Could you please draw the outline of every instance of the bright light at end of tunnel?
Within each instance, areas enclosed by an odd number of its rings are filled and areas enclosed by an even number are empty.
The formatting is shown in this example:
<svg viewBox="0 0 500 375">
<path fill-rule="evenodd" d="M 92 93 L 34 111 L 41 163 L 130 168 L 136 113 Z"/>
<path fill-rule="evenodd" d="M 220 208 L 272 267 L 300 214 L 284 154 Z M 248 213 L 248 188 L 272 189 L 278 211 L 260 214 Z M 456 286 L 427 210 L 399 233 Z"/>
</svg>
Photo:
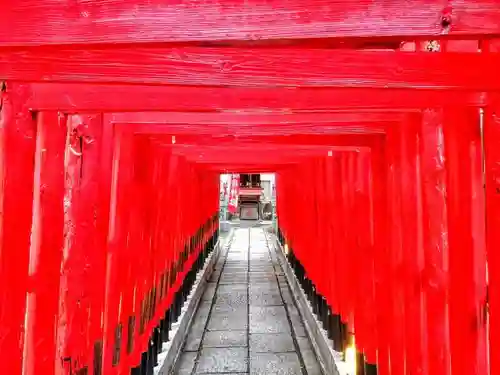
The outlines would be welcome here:
<svg viewBox="0 0 500 375">
<path fill-rule="evenodd" d="M 289 249 L 287 244 L 285 244 L 284 247 L 284 253 L 287 255 L 289 253 Z"/>
<path fill-rule="evenodd" d="M 176 138 L 174 134 L 172 137 L 172 144 L 175 144 L 176 142 Z"/>
<path fill-rule="evenodd" d="M 330 149 L 328 152 L 328 156 L 331 157 L 332 157 L 333 153 Z"/>
<path fill-rule="evenodd" d="M 344 361 L 345 359 L 347 373 L 350 375 L 354 375 L 356 374 L 357 366 L 357 355 L 354 336 L 352 336 L 352 341 L 347 347 L 345 350 L 345 354 Z"/>
</svg>

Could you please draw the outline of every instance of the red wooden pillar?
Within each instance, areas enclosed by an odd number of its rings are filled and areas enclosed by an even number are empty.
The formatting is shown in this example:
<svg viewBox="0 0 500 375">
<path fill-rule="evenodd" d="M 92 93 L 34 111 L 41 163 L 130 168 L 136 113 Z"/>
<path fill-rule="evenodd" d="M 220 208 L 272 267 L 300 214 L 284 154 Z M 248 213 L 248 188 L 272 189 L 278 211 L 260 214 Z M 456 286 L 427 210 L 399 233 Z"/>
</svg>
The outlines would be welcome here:
<svg viewBox="0 0 500 375">
<path fill-rule="evenodd" d="M 163 258 L 161 264 L 166 279 L 165 284 L 164 297 L 161 306 L 163 313 L 169 308 L 170 300 L 170 286 L 169 282 L 171 274 L 171 251 L 169 241 L 172 235 L 170 228 L 171 219 L 169 215 L 169 202 L 170 188 L 168 179 L 170 158 L 170 154 L 164 151 L 161 155 L 158 166 L 159 173 L 160 177 L 159 181 L 158 202 L 158 211 L 156 221 L 157 230 L 159 238 L 158 244 L 161 248 Z"/>
<path fill-rule="evenodd" d="M 373 232 L 372 227 L 373 223 L 372 210 L 372 206 L 369 186 L 371 174 L 370 156 L 370 152 L 366 150 L 361 150 L 357 155 L 356 180 L 355 192 L 356 191 L 355 201 L 358 206 L 356 217 L 356 226 L 359 252 L 357 261 L 359 274 L 358 281 L 357 325 L 356 329 L 357 335 L 357 340 L 361 345 L 366 361 L 371 364 L 376 364 L 376 341 L 377 333 L 375 317 L 375 313 L 376 307 L 374 299 L 374 262 L 375 258 L 373 242 Z"/>
<path fill-rule="evenodd" d="M 119 356 L 118 367 L 118 374 L 129 374 L 131 367 L 135 367 L 139 361 L 133 354 L 133 348 L 136 344 L 137 328 L 137 305 L 138 297 L 137 290 L 139 280 L 138 276 L 144 266 L 138 254 L 142 253 L 140 237 L 141 224 L 148 220 L 153 220 L 153 214 L 141 212 L 137 207 L 155 200 L 153 194 L 142 194 L 141 188 L 148 180 L 151 166 L 148 158 L 147 139 L 143 136 L 136 136 L 126 133 L 121 136 L 132 139 L 122 139 L 121 147 L 125 147 L 129 154 L 123 162 L 123 169 L 117 173 L 125 173 L 127 177 L 123 180 L 126 186 L 119 186 L 118 207 L 123 209 L 116 212 L 120 217 L 120 245 L 119 250 L 121 259 L 120 282 L 119 281 L 120 293 L 119 328 L 121 332 L 121 337 L 113 350 L 120 351 L 115 356 Z M 136 199 L 125 203 L 120 199 L 128 199 L 121 194 L 131 197 L 149 197 L 149 199 Z"/>
<path fill-rule="evenodd" d="M 424 267 L 424 259 L 422 237 L 422 205 L 420 153 L 420 131 L 422 118 L 420 114 L 410 114 L 399 130 L 400 134 L 401 166 L 400 182 L 401 186 L 401 200 L 402 258 L 401 279 L 396 281 L 404 283 L 405 316 L 405 342 L 406 374 L 427 374 L 427 359 L 425 347 L 425 330 L 423 325 L 424 317 L 424 300 L 421 275 Z"/>
<path fill-rule="evenodd" d="M 356 213 L 355 196 L 355 173 L 357 153 L 352 151 L 346 153 L 346 178 L 345 192 L 347 199 L 347 210 L 344 219 L 347 223 L 346 231 L 347 241 L 345 263 L 346 271 L 346 280 L 345 291 L 348 305 L 348 325 L 350 333 L 354 333 L 357 328 L 355 318 L 355 314 L 357 302 L 357 286 L 359 278 L 356 274 L 358 270 L 357 268 L 358 252 L 359 252 L 358 245 L 356 222 L 354 218 L 355 215 L 349 213 Z"/>
<path fill-rule="evenodd" d="M 307 204 L 309 209 L 307 211 L 308 216 L 304 224 L 308 223 L 304 232 L 304 240 L 310 243 L 313 243 L 314 250 L 307 253 L 308 266 L 306 271 L 309 279 L 312 283 L 314 290 L 317 290 L 317 282 L 316 257 L 318 254 L 318 239 L 316 238 L 317 232 L 316 220 L 317 212 L 317 200 L 316 191 L 317 177 L 315 173 L 314 163 L 309 159 L 306 165 L 305 163 L 304 180 L 309 181 L 314 181 L 308 187 L 307 191 L 308 195 L 308 199 Z M 315 302 L 314 299 L 311 301 L 314 307 Z"/>
<path fill-rule="evenodd" d="M 25 335 L 24 374 L 28 375 L 43 374 L 54 374 L 56 361 L 56 319 L 59 309 L 59 298 L 60 272 L 62 259 L 64 224 L 64 216 L 65 170 L 64 166 L 67 128 L 67 116 L 53 112 L 40 112 L 37 117 L 38 130 L 37 135 L 37 146 L 35 162 L 35 174 L 33 228 L 31 240 L 30 267 L 31 289 L 28 295 L 26 329 Z"/>
<path fill-rule="evenodd" d="M 71 115 L 68 122 L 68 141 L 65 158 L 65 237 L 63 255 L 58 333 L 58 352 L 56 366 L 56 374 L 63 374 L 85 369 L 100 367 L 102 340 L 101 313 L 102 315 L 106 248 L 102 244 L 107 231 L 101 220 L 101 216 L 107 217 L 106 208 L 108 203 L 100 197 L 102 191 L 101 174 L 108 172 L 101 159 L 102 115 Z"/>
<path fill-rule="evenodd" d="M 336 279 L 334 249 L 336 245 L 335 240 L 336 226 L 335 228 L 336 218 L 335 195 L 333 171 L 334 159 L 335 159 L 333 153 L 326 158 L 325 165 L 325 187 L 325 229 L 328 240 L 326 245 L 327 259 L 326 269 L 327 285 L 326 287 L 328 292 L 327 297 L 327 302 L 330 308 L 331 314 L 338 314 L 338 304 L 336 301 L 336 290 L 337 286 Z"/>
<path fill-rule="evenodd" d="M 132 245 L 137 243 L 137 246 L 130 255 L 134 265 L 133 272 L 133 276 L 136 280 L 134 290 L 135 296 L 133 306 L 133 315 L 135 320 L 134 327 L 129 327 L 133 332 L 133 338 L 130 344 L 130 355 L 128 363 L 132 368 L 138 366 L 141 360 L 141 354 L 145 349 L 149 335 L 146 329 L 146 307 L 149 290 L 149 286 L 147 282 L 148 270 L 149 264 L 148 259 L 152 244 L 152 239 L 156 225 L 154 217 L 155 211 L 153 206 L 157 201 L 155 198 L 157 193 L 152 183 L 153 178 L 152 173 L 152 166 L 147 168 L 142 168 L 141 164 L 145 163 L 149 163 L 149 153 L 155 155 L 158 149 L 151 144 L 145 137 L 135 137 L 139 138 L 135 144 L 135 169 L 136 182 L 134 188 L 137 195 L 143 197 L 150 197 L 150 199 L 144 199 L 134 202 L 135 210 L 132 211 L 130 216 Z M 138 252 L 142 255 L 137 257 Z"/>
<path fill-rule="evenodd" d="M 391 298 L 388 302 L 390 311 L 389 325 L 387 327 L 387 332 L 390 348 L 390 353 L 391 375 L 405 375 L 405 314 L 404 287 L 405 277 L 403 269 L 404 263 L 403 245 L 401 215 L 402 200 L 401 185 L 401 126 L 392 126 L 387 129 L 387 144 L 388 170 L 387 176 L 388 228 L 388 249 L 387 260 L 390 275 L 387 286 L 391 292 Z"/>
<path fill-rule="evenodd" d="M 485 340 L 486 336 L 486 323 L 484 307 L 486 295 L 486 267 L 484 235 L 484 211 L 479 112 L 476 108 L 464 109 L 453 108 L 445 112 L 444 125 L 445 163 L 447 171 L 447 210 L 449 246 L 450 288 L 450 319 L 451 367 L 453 375 L 482 375 L 487 373 Z"/>
<path fill-rule="evenodd" d="M 500 142 L 500 107 L 486 108 L 484 115 L 484 142 L 485 164 L 486 198 L 486 226 L 488 257 L 488 291 L 489 325 L 490 329 L 489 342 L 490 375 L 500 375 L 500 369 L 500 330 L 500 230 L 500 150 L 499 146 Z"/>
<path fill-rule="evenodd" d="M 348 246 L 346 249 L 346 296 L 348 297 L 349 309 L 348 323 L 350 332 L 354 334 L 358 331 L 358 318 L 356 312 L 358 308 L 358 302 L 359 285 L 361 281 L 366 275 L 360 276 L 359 259 L 359 238 L 356 218 L 359 213 L 358 208 L 357 200 L 355 196 L 356 192 L 356 162 L 359 155 L 357 152 L 346 152 L 347 166 L 347 186 L 345 184 L 347 197 L 347 209 L 350 214 L 343 217 L 347 222 L 347 232 Z"/>
<path fill-rule="evenodd" d="M 347 183 L 345 169 L 345 153 L 341 152 L 339 155 L 339 159 L 335 177 L 337 181 L 338 204 L 339 226 L 339 231 L 337 239 L 337 244 L 335 252 L 337 262 L 336 263 L 336 272 L 337 276 L 336 280 L 338 285 L 337 294 L 339 309 L 339 314 L 343 323 L 347 323 L 347 315 L 348 305 L 347 298 L 345 298 L 345 262 L 347 238 L 346 232 L 347 232 L 348 223 L 345 219 L 347 211 L 347 201 L 345 197 L 345 186 Z"/>
<path fill-rule="evenodd" d="M 423 113 L 420 148 L 422 196 L 422 212 L 425 265 L 423 275 L 423 286 L 425 291 L 426 311 L 428 375 L 447 375 L 451 374 L 448 310 L 448 243 L 447 239 L 448 235 L 446 211 L 446 174 L 444 162 L 443 123 L 442 110 L 426 109 Z"/>
<path fill-rule="evenodd" d="M 108 249 L 108 235 L 110 216 L 110 202 L 112 178 L 113 156 L 113 144 L 114 126 L 106 116 L 100 115 L 89 118 L 95 145 L 89 147 L 86 154 L 87 162 L 91 159 L 91 167 L 95 168 L 92 172 L 97 173 L 95 180 L 98 190 L 98 195 L 95 204 L 95 235 L 93 262 L 89 277 L 92 281 L 92 297 L 93 301 L 91 305 L 90 318 L 91 331 L 90 336 L 93 343 L 92 353 L 93 357 L 92 366 L 95 373 L 102 367 L 104 325 L 102 317 L 104 313 Z"/>
<path fill-rule="evenodd" d="M 30 235 L 32 224 L 34 161 L 36 145 L 36 123 L 26 104 L 30 94 L 29 86 L 8 83 L 5 87 L 0 87 L 0 274 L 0 350 L 2 361 L 2 372 L 6 374 L 17 375 L 21 374 L 22 370 L 23 345 L 22 341 L 26 302 L 26 295 L 28 288 L 28 269 L 30 245 Z"/>
<path fill-rule="evenodd" d="M 392 299 L 390 273 L 386 270 L 390 270 L 390 250 L 388 246 L 388 237 L 387 228 L 389 223 L 387 219 L 387 169 L 386 140 L 381 138 L 373 146 L 371 152 L 371 167 L 372 171 L 371 182 L 371 186 L 373 201 L 373 235 L 374 257 L 374 280 L 377 327 L 376 345 L 377 343 L 377 360 L 378 370 L 380 375 L 388 375 L 391 373 L 390 364 L 390 338 L 391 312 L 390 303 Z"/>
<path fill-rule="evenodd" d="M 317 173 L 318 179 L 317 189 L 318 193 L 317 204 L 318 216 L 317 223 L 318 233 L 321 239 L 320 246 L 320 257 L 317 258 L 317 262 L 320 274 L 319 292 L 323 298 L 327 298 L 329 293 L 327 280 L 329 276 L 328 267 L 328 262 L 329 258 L 328 254 L 329 238 L 329 232 L 327 228 L 327 222 L 331 219 L 328 214 L 327 209 L 328 205 L 327 200 L 328 193 L 326 185 L 327 182 L 326 177 L 326 157 L 322 157 L 317 162 Z"/>
<path fill-rule="evenodd" d="M 332 190 L 334 211 L 332 213 L 334 237 L 332 252 L 333 250 L 332 258 L 334 259 L 333 266 L 334 291 L 333 306 L 335 313 L 342 317 L 344 309 L 345 302 L 343 298 L 343 256 L 342 252 L 344 251 L 344 229 L 345 223 L 343 222 L 344 212 L 343 208 L 342 185 L 342 153 L 336 153 L 333 155 L 332 168 L 332 178 L 334 186 Z"/>
<path fill-rule="evenodd" d="M 82 347 L 85 352 L 85 364 L 90 370 L 101 366 L 102 328 L 101 317 L 103 312 L 104 302 L 102 292 L 105 288 L 105 274 L 107 247 L 103 242 L 103 235 L 107 235 L 107 227 L 101 228 L 101 220 L 109 223 L 109 200 L 101 201 L 101 195 L 110 193 L 102 191 L 100 180 L 101 174 L 107 173 L 107 180 L 106 185 L 108 189 L 111 176 L 111 161 L 107 152 L 103 147 L 103 143 L 107 142 L 107 148 L 112 148 L 112 139 L 109 133 L 109 124 L 104 125 L 102 115 L 98 114 L 89 115 L 73 116 L 86 125 L 81 143 L 80 178 L 79 184 L 75 191 L 73 202 L 77 219 L 74 243 L 70 251 L 75 256 L 74 260 L 85 259 L 85 264 L 81 271 L 81 278 L 89 281 L 79 286 L 81 293 L 77 301 L 79 310 L 74 320 L 75 335 L 82 330 L 88 330 Z M 77 285 L 78 280 L 74 280 Z"/>
<path fill-rule="evenodd" d="M 121 305 L 124 289 L 124 279 L 126 268 L 126 247 L 128 223 L 128 205 L 131 177 L 131 155 L 132 149 L 131 144 L 132 134 L 116 128 L 113 159 L 113 175 L 111 195 L 110 219 L 106 284 L 106 291 L 104 317 L 104 330 L 103 373 L 107 375 L 117 373 L 121 358 L 122 338 L 124 318 Z"/>
<path fill-rule="evenodd" d="M 342 152 L 340 156 L 340 182 L 341 186 L 340 193 L 341 200 L 340 202 L 341 232 L 340 245 L 337 250 L 338 260 L 338 265 L 337 272 L 339 272 L 339 291 L 340 311 L 342 322 L 348 324 L 350 332 L 352 332 L 352 321 L 351 317 L 352 305 L 352 299 L 350 293 L 348 282 L 349 276 L 349 254 L 352 249 L 352 239 L 350 236 L 350 204 L 351 202 L 349 194 L 349 157 L 348 152 Z"/>
</svg>

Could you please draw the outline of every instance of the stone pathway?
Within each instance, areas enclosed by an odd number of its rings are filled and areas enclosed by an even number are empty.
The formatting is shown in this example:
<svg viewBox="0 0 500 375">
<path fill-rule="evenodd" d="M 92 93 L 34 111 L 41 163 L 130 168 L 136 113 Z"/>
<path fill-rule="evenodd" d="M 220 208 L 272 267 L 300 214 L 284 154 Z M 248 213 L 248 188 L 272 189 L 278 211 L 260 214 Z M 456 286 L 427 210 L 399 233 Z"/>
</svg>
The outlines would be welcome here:
<svg viewBox="0 0 500 375">
<path fill-rule="evenodd" d="M 215 374 L 284 375 L 322 375 L 319 365 L 313 351 L 284 275 L 275 254 L 270 251 L 262 228 L 236 229 L 231 242 L 225 247 L 217 264 L 200 304 L 176 367 L 175 375 Z"/>
</svg>

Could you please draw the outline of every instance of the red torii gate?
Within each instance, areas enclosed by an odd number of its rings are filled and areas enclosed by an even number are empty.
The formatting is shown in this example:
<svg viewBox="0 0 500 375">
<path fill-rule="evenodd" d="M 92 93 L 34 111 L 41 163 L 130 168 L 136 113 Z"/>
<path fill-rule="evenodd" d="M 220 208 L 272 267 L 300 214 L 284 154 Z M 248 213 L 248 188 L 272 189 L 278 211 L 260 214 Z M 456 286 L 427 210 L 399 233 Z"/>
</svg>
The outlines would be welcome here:
<svg viewBox="0 0 500 375">
<path fill-rule="evenodd" d="M 295 0 L 286 2 L 206 2 L 202 5 L 113 0 L 73 3 L 24 1 L 22 5 L 6 2 L 0 15 L 0 77 L 6 81 L 2 90 L 1 112 L 0 331 L 0 353 L 7 373 L 50 374 L 68 370 L 56 364 L 55 318 L 61 303 L 76 328 L 67 332 L 58 323 L 57 360 L 77 355 L 75 373 L 85 368 L 98 375 L 100 367 L 94 356 L 104 344 L 103 374 L 125 373 L 138 364 L 149 338 L 205 242 L 214 234 L 217 190 L 216 172 L 278 170 L 280 227 L 311 282 L 345 324 L 356 330 L 357 342 L 371 364 L 377 363 L 381 374 L 427 373 L 432 374 L 485 374 L 486 368 L 485 328 L 471 327 L 485 290 L 485 245 L 494 250 L 498 242 L 495 230 L 498 218 L 498 116 L 498 43 L 500 11 L 499 1 L 417 1 L 403 5 L 397 0 L 332 2 Z M 499 374 L 500 326 L 499 258 L 495 251 L 488 251 L 490 375 Z M 349 50 L 367 47 L 366 40 L 377 43 L 438 39 L 442 52 Z M 478 130 L 480 107 L 484 109 L 484 144 L 487 232 L 484 240 L 480 134 Z M 313 233 L 319 234 L 318 252 L 331 263 L 319 262 L 305 255 Z M 298 222 L 292 212 L 313 202 L 321 221 L 309 209 L 308 223 Z M 69 254 L 63 254 L 63 228 L 74 222 Z M 427 333 L 415 322 L 422 318 L 421 295 L 427 298 Z M 227 114 L 225 110 L 268 109 L 279 114 Z M 156 197 L 159 204 L 129 202 L 128 194 Z M 307 190 L 295 176 L 316 176 L 317 187 Z M 443 333 L 449 301 L 450 337 Z M 310 236 L 300 238 L 297 229 L 308 224 Z M 199 246 L 190 246 L 189 260 L 184 246 L 195 237 Z M 223 153 L 209 144 L 222 142 L 228 136 Z M 144 235 L 154 238 L 155 247 L 145 246 Z M 322 142 L 312 138 L 315 132 L 327 133 Z M 64 197 L 71 200 L 71 211 L 64 211 Z M 258 144 L 265 145 L 262 154 L 250 151 Z M 82 327 L 88 327 L 88 337 L 79 337 Z M 82 287 L 83 278 L 93 279 L 92 285 Z M 61 260 L 68 267 L 59 279 Z M 194 217 L 183 216 L 181 203 Z M 147 255 L 135 258 L 137 250 L 147 250 Z M 129 341 L 116 344 L 126 331 Z M 332 209 L 339 213 L 326 224 Z M 176 275 L 172 283 L 166 282 L 166 275 Z M 193 179 L 204 189 L 190 187 Z M 339 250 L 354 250 L 352 257 Z M 451 368 L 444 360 L 451 353 Z M 78 189 L 66 181 L 68 174 Z M 203 241 L 196 233 L 203 227 Z M 27 307 L 28 325 L 23 329 Z M 431 338 L 426 347 L 423 334 Z M 166 185 L 171 196 L 161 192 Z M 175 171 L 180 182 L 174 185 Z"/>
</svg>

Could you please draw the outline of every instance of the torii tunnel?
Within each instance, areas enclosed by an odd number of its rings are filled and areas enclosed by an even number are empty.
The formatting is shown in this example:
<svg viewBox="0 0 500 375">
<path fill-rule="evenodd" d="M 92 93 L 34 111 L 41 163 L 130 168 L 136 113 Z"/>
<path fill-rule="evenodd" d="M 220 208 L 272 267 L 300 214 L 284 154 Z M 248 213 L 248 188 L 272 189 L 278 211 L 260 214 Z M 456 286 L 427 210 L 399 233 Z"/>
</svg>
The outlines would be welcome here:
<svg viewBox="0 0 500 375">
<path fill-rule="evenodd" d="M 219 227 L 219 175 L 227 173 L 276 173 L 277 230 L 265 236 L 270 253 L 295 280 L 330 354 L 355 352 L 355 375 L 500 375 L 500 2 L 496 0 L 245 0 L 105 0 L 68 1 L 2 0 L 0 14 L 0 373 L 7 375 L 153 375 L 159 354 L 173 339 L 172 326 L 182 324 L 184 307 L 214 254 L 222 248 Z M 288 372 L 278 366 L 268 371 L 254 370 L 251 364 L 242 371 L 190 371 L 177 374 L 225 373 L 314 375 L 308 371 Z"/>
</svg>

